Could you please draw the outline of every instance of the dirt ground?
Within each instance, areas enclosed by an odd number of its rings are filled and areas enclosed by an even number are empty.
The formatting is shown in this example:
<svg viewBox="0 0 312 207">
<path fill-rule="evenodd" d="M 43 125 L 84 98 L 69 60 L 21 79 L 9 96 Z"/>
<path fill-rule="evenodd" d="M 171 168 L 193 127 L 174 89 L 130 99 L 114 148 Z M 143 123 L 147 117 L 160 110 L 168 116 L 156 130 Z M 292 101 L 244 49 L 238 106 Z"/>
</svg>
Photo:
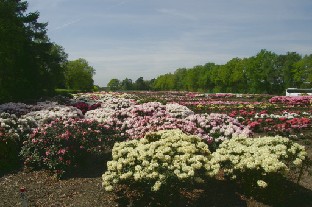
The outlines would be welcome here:
<svg viewBox="0 0 312 207">
<path fill-rule="evenodd" d="M 106 162 L 111 159 L 111 154 L 107 153 L 102 159 L 95 159 L 91 158 L 87 161 L 85 166 L 74 172 L 66 178 L 59 180 L 48 172 L 43 170 L 39 171 L 28 171 L 24 169 L 20 169 L 5 175 L 0 175 L 0 207 L 14 207 L 21 206 L 20 188 L 25 186 L 28 202 L 28 206 L 35 207 L 67 207 L 71 206 L 76 207 L 96 207 L 137 206 L 192 206 L 231 207 L 312 207 L 312 176 L 305 171 L 298 185 L 295 177 L 283 180 L 274 187 L 261 194 L 249 194 L 243 191 L 239 185 L 223 180 L 215 180 L 191 192 L 185 191 L 182 198 L 172 203 L 167 202 L 159 204 L 155 203 L 151 204 L 144 203 L 138 203 L 130 204 L 116 194 L 105 192 L 101 185 L 102 180 L 101 175 L 106 171 Z M 309 156 L 312 160 L 312 140 L 310 135 L 308 139 L 296 141 L 305 146 Z"/>
<path fill-rule="evenodd" d="M 32 171 L 18 170 L 17 172 L 4 175 L 0 177 L 0 207 L 10 207 L 21 206 L 20 190 L 21 186 L 26 188 L 26 194 L 28 201 L 28 206 L 45 207 L 55 207 L 59 206 L 66 207 L 72 206 L 79 207 L 86 207 L 90 206 L 95 207 L 132 206 L 147 206 L 146 203 L 127 204 L 123 200 L 115 194 L 106 192 L 101 188 L 101 176 L 105 169 L 105 159 L 97 162 L 89 162 L 89 165 L 71 175 L 66 179 L 58 180 L 46 171 Z M 190 193 L 184 193 L 185 199 L 166 206 L 202 206 L 225 207 L 298 207 L 312 207 L 312 176 L 305 173 L 302 178 L 299 184 L 289 180 L 285 180 L 279 184 L 276 189 L 272 189 L 266 193 L 256 196 L 252 195 L 248 195 L 242 191 L 238 185 L 222 180 L 217 180 L 207 184 L 207 186 L 200 189 L 195 189 Z M 312 152 L 311 141 L 304 141 L 311 158 Z M 164 206 L 152 204 L 151 206 Z"/>
</svg>

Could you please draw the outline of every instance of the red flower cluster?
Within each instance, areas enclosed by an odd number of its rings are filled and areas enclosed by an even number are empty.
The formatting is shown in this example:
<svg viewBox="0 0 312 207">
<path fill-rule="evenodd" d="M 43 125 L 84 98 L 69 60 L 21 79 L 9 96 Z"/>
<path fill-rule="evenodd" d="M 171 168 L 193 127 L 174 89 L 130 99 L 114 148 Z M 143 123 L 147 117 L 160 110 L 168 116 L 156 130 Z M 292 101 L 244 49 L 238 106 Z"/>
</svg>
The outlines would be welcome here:
<svg viewBox="0 0 312 207">
<path fill-rule="evenodd" d="M 84 115 L 87 111 L 88 111 L 96 109 L 100 107 L 101 107 L 101 103 L 98 103 L 90 105 L 84 102 L 78 102 L 71 105 L 72 106 L 73 106 L 81 110 Z"/>
</svg>

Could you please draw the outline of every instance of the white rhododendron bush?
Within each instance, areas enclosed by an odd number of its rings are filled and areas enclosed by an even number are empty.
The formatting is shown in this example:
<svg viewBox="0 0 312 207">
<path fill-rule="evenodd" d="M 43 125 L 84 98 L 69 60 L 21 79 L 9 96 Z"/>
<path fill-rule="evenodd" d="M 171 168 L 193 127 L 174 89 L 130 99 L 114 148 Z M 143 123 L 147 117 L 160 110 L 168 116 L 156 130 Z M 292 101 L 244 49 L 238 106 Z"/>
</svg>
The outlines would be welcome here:
<svg viewBox="0 0 312 207">
<path fill-rule="evenodd" d="M 108 191 L 112 191 L 117 184 L 141 184 L 149 187 L 151 191 L 158 191 L 163 188 L 168 189 L 175 189 L 176 185 L 181 185 L 181 183 L 202 183 L 209 177 L 216 175 L 218 171 L 218 165 L 214 166 L 210 165 L 211 154 L 207 146 L 202 139 L 197 136 L 184 134 L 181 130 L 166 130 L 148 134 L 142 139 L 116 143 L 113 148 L 112 153 L 113 160 L 107 162 L 107 170 L 103 176 L 103 187 Z"/>
<path fill-rule="evenodd" d="M 82 118 L 83 118 L 83 114 L 82 114 L 81 110 L 78 109 L 74 107 L 70 106 L 54 105 L 56 106 L 50 106 L 46 108 L 39 111 L 35 111 L 28 113 L 22 117 L 27 118 L 31 118 L 35 119 L 38 125 L 41 126 L 44 124 L 50 123 L 50 122 L 59 118 L 67 119 Z"/>
<path fill-rule="evenodd" d="M 294 168 L 299 169 L 303 167 L 303 161 L 307 158 L 307 154 L 303 146 L 293 142 L 287 138 L 285 138 L 278 136 L 273 137 L 249 138 L 239 137 L 224 141 L 212 155 L 211 164 L 214 165 L 218 165 L 230 179 L 235 179 L 248 185 L 253 186 L 257 186 L 261 188 L 264 188 L 268 186 L 270 181 L 273 181 L 282 176 L 286 176 L 290 169 Z"/>
</svg>

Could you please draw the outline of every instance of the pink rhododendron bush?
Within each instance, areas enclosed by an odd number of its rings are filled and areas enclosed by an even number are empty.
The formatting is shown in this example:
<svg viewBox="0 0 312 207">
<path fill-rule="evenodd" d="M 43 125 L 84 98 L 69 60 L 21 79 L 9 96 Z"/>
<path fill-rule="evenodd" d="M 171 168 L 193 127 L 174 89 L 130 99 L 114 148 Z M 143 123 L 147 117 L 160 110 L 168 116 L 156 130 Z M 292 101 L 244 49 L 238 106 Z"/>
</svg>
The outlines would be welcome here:
<svg viewBox="0 0 312 207">
<path fill-rule="evenodd" d="M 233 136 L 237 136 L 241 134 L 248 136 L 251 134 L 251 130 L 241 124 L 235 119 L 223 114 L 195 114 L 187 108 L 177 104 L 172 104 L 164 105 L 158 102 L 143 103 L 145 104 L 135 105 L 115 112 L 105 123 L 111 126 L 121 130 L 131 139 L 139 138 L 143 138 L 147 132 L 153 132 L 168 129 L 179 129 L 190 135 L 197 135 L 210 144 L 214 144 L 230 138 Z"/>
<path fill-rule="evenodd" d="M 299 106 L 306 106 L 310 105 L 311 107 L 312 101 L 312 96 L 274 96 L 276 97 L 272 97 L 269 101 L 271 103 L 283 104 Z"/>
<path fill-rule="evenodd" d="M 26 141 L 24 141 L 21 153 L 24 160 L 24 166 L 35 169 L 48 169 L 53 172 L 59 177 L 81 163 L 86 157 L 88 153 L 101 153 L 112 146 L 114 142 L 120 140 L 122 136 L 116 136 L 116 132 L 114 131 L 106 125 L 100 124 L 97 121 L 81 119 L 80 120 L 74 119 L 57 119 L 47 124 L 46 124 L 34 130 Z"/>
</svg>

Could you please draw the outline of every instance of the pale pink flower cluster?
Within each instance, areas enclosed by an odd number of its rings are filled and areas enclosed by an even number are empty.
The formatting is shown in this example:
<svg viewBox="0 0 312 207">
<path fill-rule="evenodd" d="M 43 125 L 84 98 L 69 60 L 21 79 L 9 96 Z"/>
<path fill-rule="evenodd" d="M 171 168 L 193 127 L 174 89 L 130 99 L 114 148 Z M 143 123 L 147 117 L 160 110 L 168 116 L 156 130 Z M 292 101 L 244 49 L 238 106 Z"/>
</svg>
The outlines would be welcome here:
<svg viewBox="0 0 312 207">
<path fill-rule="evenodd" d="M 229 138 L 243 134 L 248 136 L 252 133 L 249 128 L 242 125 L 235 119 L 223 114 L 214 114 L 210 115 L 206 114 L 201 115 L 199 114 L 192 114 L 186 117 L 178 116 L 175 114 L 168 111 L 166 106 L 158 102 L 149 102 L 139 105 L 135 105 L 128 108 L 117 111 L 111 117 L 106 120 L 105 124 L 115 127 L 116 130 L 120 130 L 126 134 L 131 139 L 140 138 L 144 137 L 147 132 L 153 132 L 161 130 L 174 129 L 179 129 L 190 135 L 197 135 L 204 139 L 209 143 L 216 141 L 222 141 Z M 189 113 L 189 109 L 184 109 Z M 183 107 L 176 107 L 181 109 Z"/>
<path fill-rule="evenodd" d="M 276 97 L 272 97 L 269 101 L 271 103 L 278 104 L 278 103 L 290 105 L 311 105 L 312 103 L 312 96 L 274 96 Z"/>
</svg>

